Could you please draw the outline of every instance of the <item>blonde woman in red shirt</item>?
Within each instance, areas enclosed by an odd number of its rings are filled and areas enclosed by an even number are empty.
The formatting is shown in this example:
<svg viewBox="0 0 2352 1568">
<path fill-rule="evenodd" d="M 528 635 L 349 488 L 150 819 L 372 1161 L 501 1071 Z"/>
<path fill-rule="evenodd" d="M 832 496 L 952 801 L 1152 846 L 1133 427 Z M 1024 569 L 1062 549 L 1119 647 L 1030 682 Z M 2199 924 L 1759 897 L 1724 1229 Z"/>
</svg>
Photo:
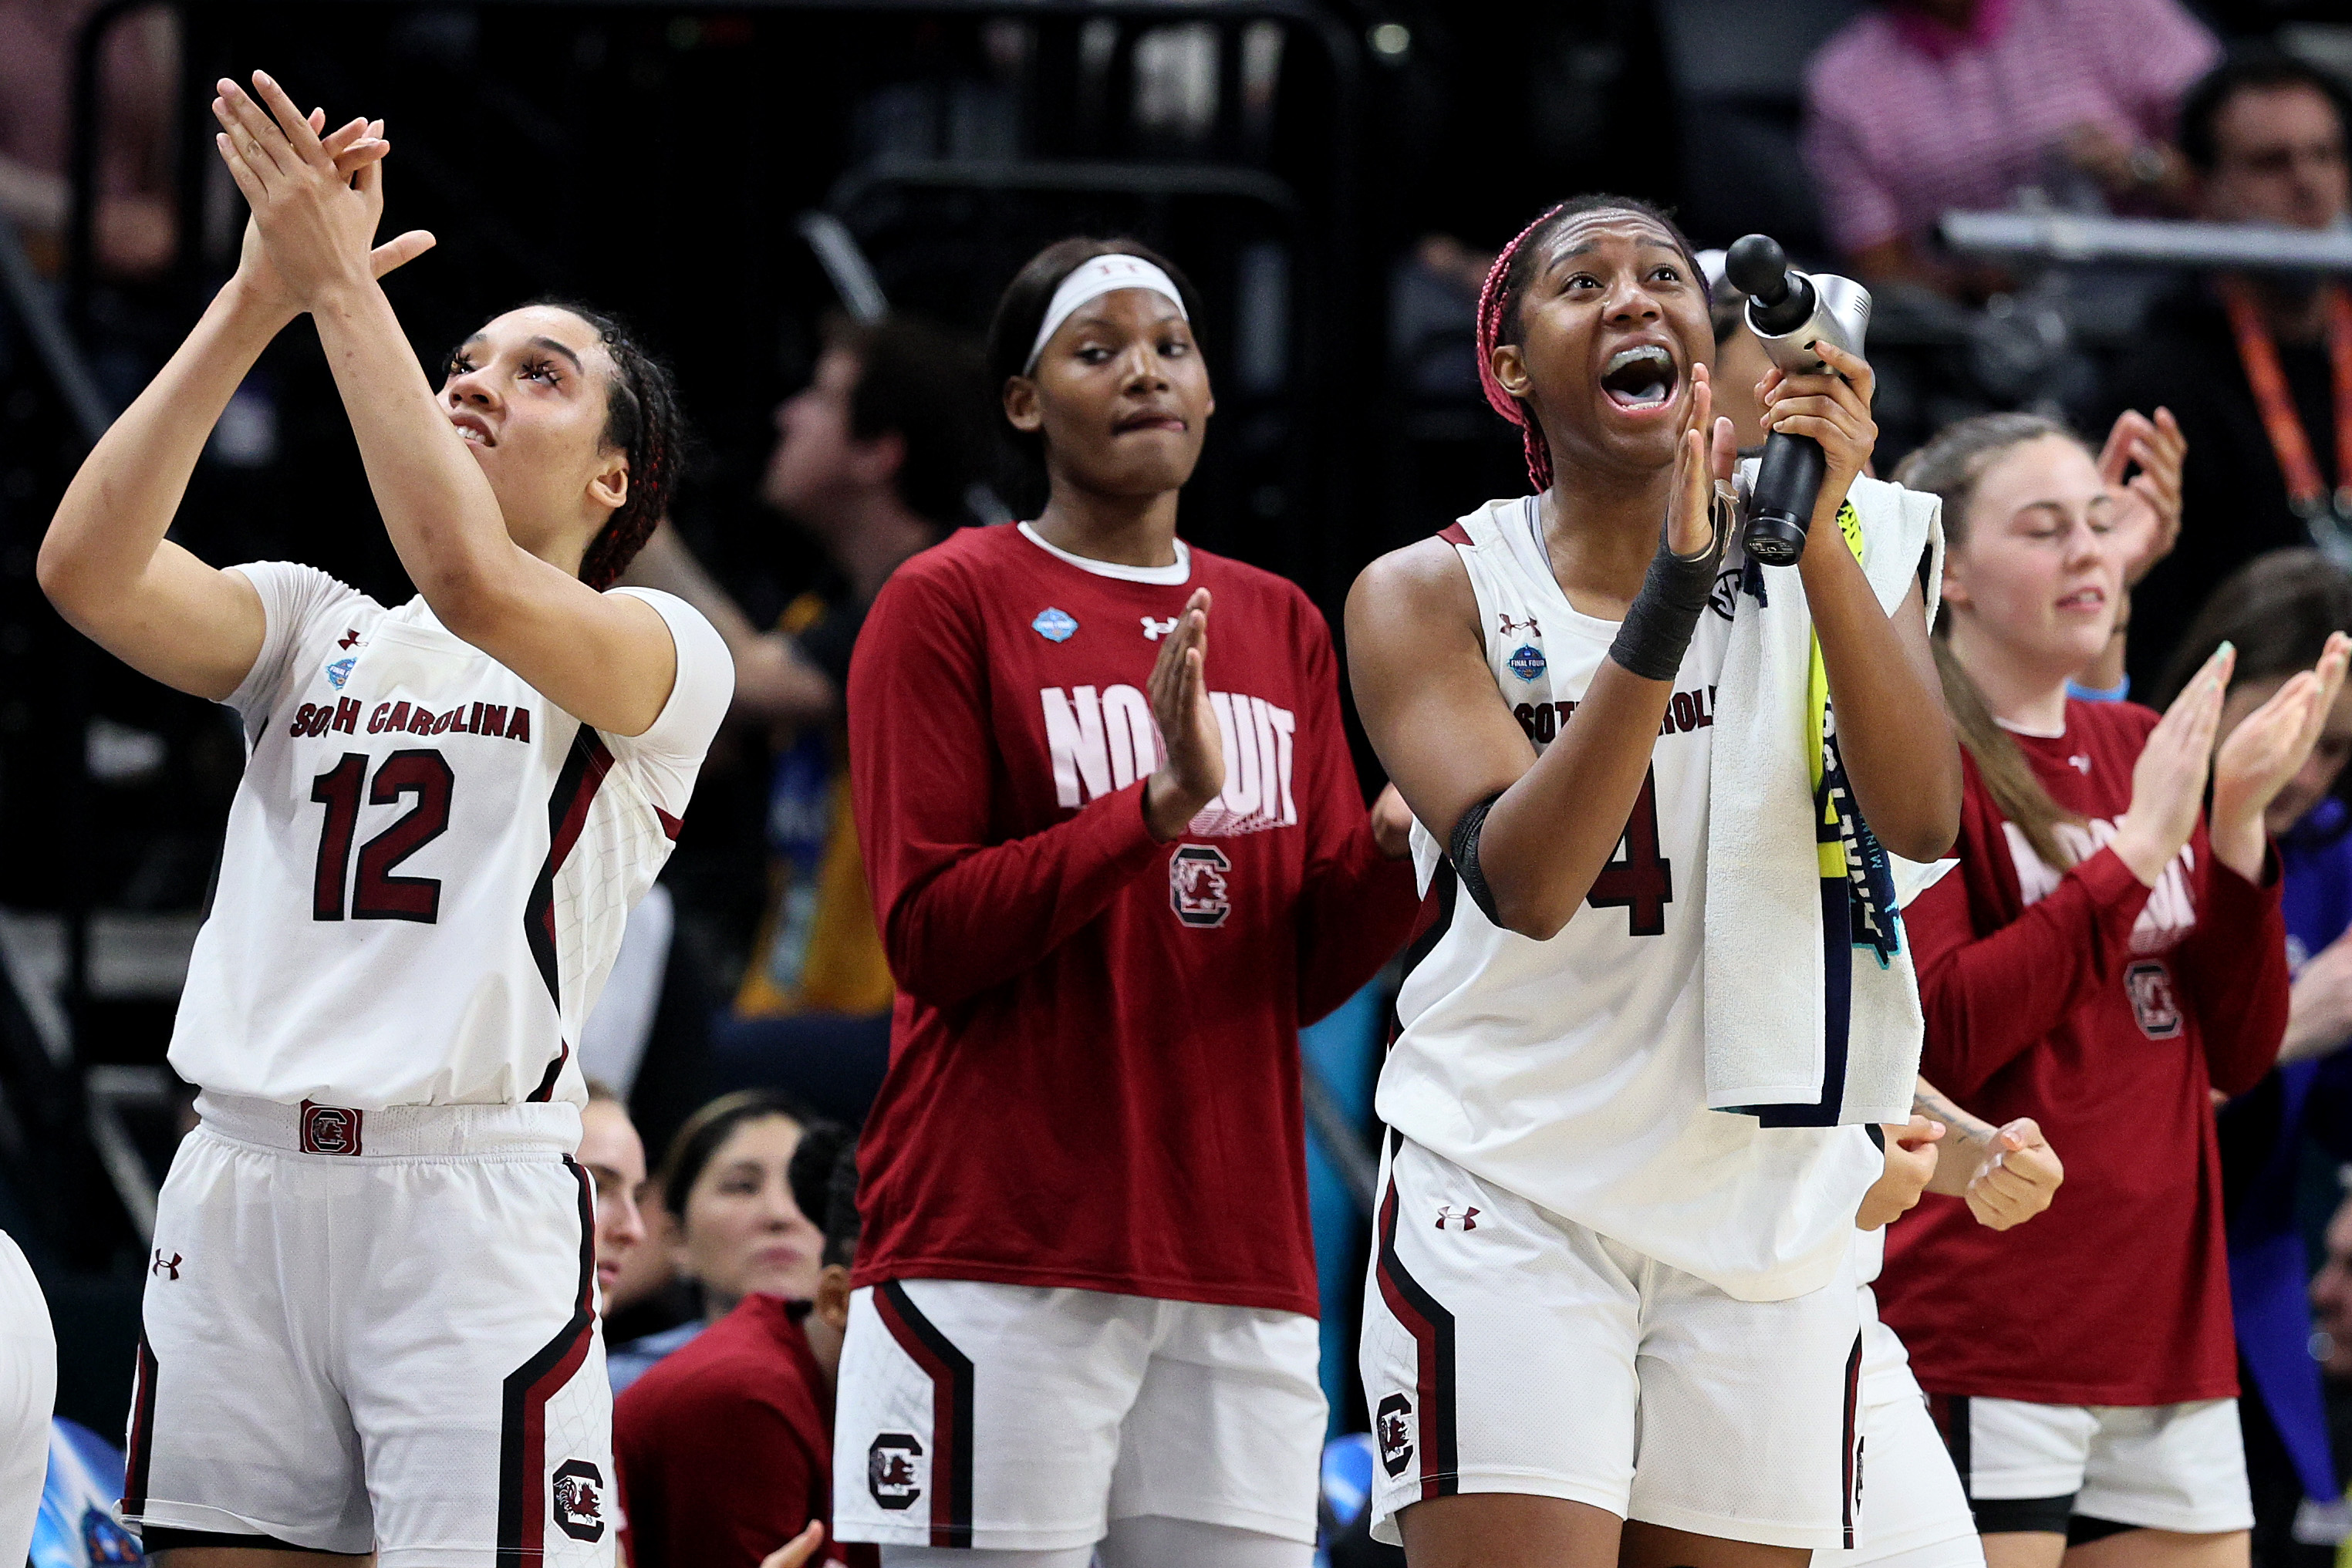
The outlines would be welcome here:
<svg viewBox="0 0 2352 1568">
<path fill-rule="evenodd" d="M 2344 636 L 2215 747 L 2232 653 L 2226 643 L 2162 716 L 2137 705 L 2070 700 L 2066 678 L 2103 650 L 2122 596 L 2113 495 L 2089 450 L 2061 424 L 2026 414 L 1991 414 L 1954 425 L 1904 464 L 1898 481 L 1942 496 L 1948 546 L 1939 653 L 1948 704 L 1968 755 L 1958 868 L 1908 907 L 1927 1023 L 1923 1073 L 1995 1124 L 2031 1114 L 2069 1155 L 2069 1191 L 2036 1225 L 1998 1233 L 1977 1225 L 1958 1200 L 1931 1196 L 1890 1231 L 1880 1311 L 1904 1339 L 1967 1489 L 1991 1568 L 2107 1568 L 2157 1552 L 2173 1568 L 2231 1568 L 2246 1563 L 2252 1514 L 2240 1437 L 2212 1092 L 2242 1092 L 2270 1067 L 2286 1019 L 2288 983 L 2277 879 L 2262 819 L 2317 739 L 2352 649 Z"/>
</svg>

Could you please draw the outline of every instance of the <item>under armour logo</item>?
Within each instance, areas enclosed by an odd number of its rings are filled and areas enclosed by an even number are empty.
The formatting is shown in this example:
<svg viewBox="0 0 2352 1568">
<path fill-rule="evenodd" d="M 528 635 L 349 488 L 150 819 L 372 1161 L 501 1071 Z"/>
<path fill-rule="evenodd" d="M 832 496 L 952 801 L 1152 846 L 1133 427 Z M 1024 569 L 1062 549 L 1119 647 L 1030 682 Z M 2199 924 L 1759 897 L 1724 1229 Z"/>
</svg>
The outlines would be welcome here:
<svg viewBox="0 0 2352 1568">
<path fill-rule="evenodd" d="M 2086 777 L 2092 768 L 2092 759 L 2086 754 L 2075 754 L 2068 757 L 2068 763 Z"/>
<path fill-rule="evenodd" d="M 1498 614 L 1500 635 L 1508 638 L 1523 628 L 1530 635 L 1542 636 L 1537 619 L 1531 615 L 1524 621 L 1516 621 L 1507 614 Z"/>
<path fill-rule="evenodd" d="M 1178 617 L 1171 617 L 1161 620 L 1146 615 L 1139 618 L 1143 633 L 1148 640 L 1155 642 L 1164 635 L 1172 634 L 1178 623 Z"/>
<path fill-rule="evenodd" d="M 1435 1228 L 1441 1230 L 1449 1229 L 1465 1232 L 1476 1228 L 1475 1220 L 1480 1210 L 1473 1206 L 1458 1211 L 1449 1205 L 1440 1208 Z"/>
<path fill-rule="evenodd" d="M 153 1261 L 151 1267 L 151 1273 L 157 1275 L 168 1274 L 169 1279 L 175 1281 L 179 1278 L 180 1267 L 184 1260 L 176 1251 L 167 1260 L 160 1248 L 153 1252 Z"/>
<path fill-rule="evenodd" d="M 338 640 L 338 646 L 346 650 L 352 648 L 360 642 L 360 634 L 355 628 L 349 629 L 343 637 Z"/>
</svg>

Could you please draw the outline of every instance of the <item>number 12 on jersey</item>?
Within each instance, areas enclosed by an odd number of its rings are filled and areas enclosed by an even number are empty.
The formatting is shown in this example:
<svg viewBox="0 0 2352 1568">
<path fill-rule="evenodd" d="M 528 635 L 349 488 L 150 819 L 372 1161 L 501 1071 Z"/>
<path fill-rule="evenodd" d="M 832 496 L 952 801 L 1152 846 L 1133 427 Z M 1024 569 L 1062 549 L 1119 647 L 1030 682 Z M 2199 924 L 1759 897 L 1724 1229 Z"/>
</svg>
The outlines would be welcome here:
<svg viewBox="0 0 2352 1568">
<path fill-rule="evenodd" d="M 364 754 L 345 753 L 336 766 L 314 779 L 310 800 L 326 807 L 314 875 L 313 918 L 321 922 L 345 919 L 344 885 L 352 881 L 351 919 L 396 919 L 429 924 L 437 922 L 440 879 L 391 874 L 398 865 L 447 830 L 455 776 L 439 750 L 408 747 L 383 758 L 364 793 L 371 803 L 387 806 L 411 795 L 416 803 L 358 850 L 356 878 L 348 876 L 368 760 Z"/>
<path fill-rule="evenodd" d="M 1652 768 L 1645 776 L 1615 855 L 1596 874 L 1586 902 L 1596 909 L 1624 907 L 1628 913 L 1630 936 L 1663 936 L 1665 929 L 1665 905 L 1673 901 L 1672 862 L 1661 852 L 1654 794 L 1654 772 Z"/>
</svg>

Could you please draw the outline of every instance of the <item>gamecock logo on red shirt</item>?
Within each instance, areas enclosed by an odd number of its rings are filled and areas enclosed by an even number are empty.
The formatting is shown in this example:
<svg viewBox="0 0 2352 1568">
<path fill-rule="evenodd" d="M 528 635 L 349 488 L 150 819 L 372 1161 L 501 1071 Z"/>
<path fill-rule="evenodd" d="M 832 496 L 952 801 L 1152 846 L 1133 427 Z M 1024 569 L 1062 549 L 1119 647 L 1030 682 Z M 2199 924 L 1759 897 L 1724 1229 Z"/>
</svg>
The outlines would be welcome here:
<svg viewBox="0 0 2352 1568">
<path fill-rule="evenodd" d="M 1223 925 L 1231 911 L 1225 873 L 1232 869 L 1228 856 L 1213 845 L 1188 843 L 1181 845 L 1171 855 L 1170 869 L 1171 906 L 1179 920 L 1189 926 L 1206 928 Z"/>
<path fill-rule="evenodd" d="M 2126 974 L 2127 990 L 2138 1025 L 2152 1040 L 2177 1038 L 2182 1027 L 2182 1016 L 2179 1009 L 2168 967 L 2161 962 L 2150 960 L 2132 964 Z"/>
</svg>

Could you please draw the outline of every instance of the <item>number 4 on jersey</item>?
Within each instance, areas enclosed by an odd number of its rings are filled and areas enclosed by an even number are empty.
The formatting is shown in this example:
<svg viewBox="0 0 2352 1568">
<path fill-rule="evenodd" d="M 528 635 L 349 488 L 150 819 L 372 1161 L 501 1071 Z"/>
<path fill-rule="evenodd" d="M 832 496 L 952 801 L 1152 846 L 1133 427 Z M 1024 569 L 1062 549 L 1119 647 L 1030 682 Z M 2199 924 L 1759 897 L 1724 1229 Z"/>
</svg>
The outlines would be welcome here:
<svg viewBox="0 0 2352 1568">
<path fill-rule="evenodd" d="M 397 919 L 428 924 L 436 923 L 440 879 L 394 875 L 394 869 L 447 829 L 454 778 L 447 761 L 437 749 L 410 748 L 391 753 L 379 765 L 366 798 L 374 804 L 394 804 L 406 795 L 415 797 L 413 807 L 360 848 L 349 913 L 352 919 Z M 333 768 L 315 778 L 310 799 L 326 807 L 314 875 L 314 919 L 326 922 L 344 919 L 344 893 L 368 758 L 359 753 L 346 753 Z"/>
<path fill-rule="evenodd" d="M 1603 866 L 1592 883 L 1586 902 L 1595 908 L 1625 907 L 1628 912 L 1630 936 L 1663 936 L 1665 928 L 1665 905 L 1673 901 L 1672 862 L 1660 853 L 1654 769 L 1646 774 L 1615 856 Z"/>
</svg>

